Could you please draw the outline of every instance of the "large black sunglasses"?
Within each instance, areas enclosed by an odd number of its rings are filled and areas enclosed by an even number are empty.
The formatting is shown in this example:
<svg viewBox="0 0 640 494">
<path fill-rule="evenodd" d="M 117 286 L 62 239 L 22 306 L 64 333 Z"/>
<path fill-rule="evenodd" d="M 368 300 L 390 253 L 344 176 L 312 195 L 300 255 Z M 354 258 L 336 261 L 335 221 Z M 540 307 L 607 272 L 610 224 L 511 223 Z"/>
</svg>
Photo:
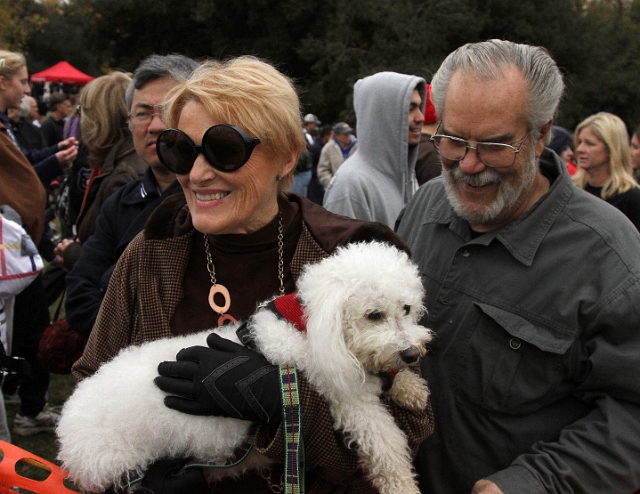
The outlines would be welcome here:
<svg viewBox="0 0 640 494">
<path fill-rule="evenodd" d="M 180 175 L 189 174 L 199 153 L 202 153 L 210 165 L 221 172 L 234 172 L 244 165 L 249 159 L 256 145 L 260 143 L 260 139 L 251 137 L 238 127 L 226 123 L 213 126 L 206 130 L 203 136 L 201 146 L 196 146 L 190 137 L 182 131 L 177 129 L 165 129 L 158 137 L 156 144 L 157 154 L 162 164 L 173 173 Z"/>
</svg>

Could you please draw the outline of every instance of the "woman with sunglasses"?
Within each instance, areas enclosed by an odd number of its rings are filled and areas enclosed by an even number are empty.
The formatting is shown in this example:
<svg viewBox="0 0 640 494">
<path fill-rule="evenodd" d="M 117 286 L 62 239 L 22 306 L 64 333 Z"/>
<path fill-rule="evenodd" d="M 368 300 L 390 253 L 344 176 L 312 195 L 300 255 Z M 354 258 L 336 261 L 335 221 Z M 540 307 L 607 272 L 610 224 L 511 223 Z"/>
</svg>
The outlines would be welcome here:
<svg viewBox="0 0 640 494">
<path fill-rule="evenodd" d="M 168 128 L 156 141 L 158 155 L 165 166 L 177 175 L 185 196 L 168 198 L 151 216 L 143 233 L 133 241 L 118 263 L 84 354 L 73 369 L 77 377 L 89 375 L 124 347 L 145 341 L 204 330 L 250 317 L 259 302 L 296 290 L 296 281 L 305 264 L 317 262 L 348 241 L 379 240 L 403 243 L 388 227 L 337 216 L 296 194 L 288 194 L 299 153 L 306 149 L 297 94 L 290 80 L 268 64 L 251 57 L 241 57 L 222 64 L 210 61 L 202 65 L 186 83 L 177 86 L 166 106 L 165 117 Z M 252 471 L 239 478 L 216 481 L 215 493 L 267 493 L 281 487 L 285 449 L 280 379 L 260 354 L 213 335 L 208 340 L 209 348 L 196 347 L 199 357 L 161 365 L 161 387 L 189 387 L 186 397 L 173 388 L 167 406 L 191 414 L 241 417 L 257 423 L 254 447 L 274 463 L 260 473 Z M 300 384 L 307 492 L 376 492 L 359 471 L 356 454 L 345 446 L 345 438 L 335 433 L 326 403 L 309 388 L 302 374 Z M 158 494 L 176 492 L 210 492 L 199 467 L 174 475 L 186 461 L 159 461 L 148 470 L 142 485 Z M 431 429 L 430 410 L 414 413 L 392 406 L 414 449 Z M 213 399 L 197 375 L 217 372 L 218 399 Z M 234 384 L 251 376 L 248 392 L 239 391 Z"/>
</svg>

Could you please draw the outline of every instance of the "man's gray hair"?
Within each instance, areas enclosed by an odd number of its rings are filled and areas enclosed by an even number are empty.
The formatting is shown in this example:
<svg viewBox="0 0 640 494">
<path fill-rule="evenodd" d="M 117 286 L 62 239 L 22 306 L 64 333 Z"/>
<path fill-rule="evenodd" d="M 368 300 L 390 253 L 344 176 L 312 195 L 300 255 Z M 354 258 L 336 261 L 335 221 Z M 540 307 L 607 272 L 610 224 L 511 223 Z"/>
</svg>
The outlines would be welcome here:
<svg viewBox="0 0 640 494">
<path fill-rule="evenodd" d="M 537 138 L 537 131 L 555 115 L 564 91 L 563 77 L 555 62 L 545 48 L 496 39 L 484 42 L 467 44 L 457 49 L 446 58 L 432 79 L 432 89 L 431 94 L 438 118 L 442 119 L 446 92 L 450 81 L 455 71 L 471 72 L 483 80 L 495 80 L 503 76 L 505 70 L 513 66 L 518 67 L 524 76 L 529 91 L 530 101 L 526 117 L 533 139 Z"/>
<path fill-rule="evenodd" d="M 126 91 L 125 96 L 127 108 L 130 112 L 132 103 L 134 90 L 141 88 L 148 83 L 156 79 L 167 78 L 182 82 L 187 80 L 198 66 L 198 62 L 192 59 L 179 54 L 161 55 L 153 54 L 143 60 L 133 73 L 131 81 Z"/>
<path fill-rule="evenodd" d="M 22 99 L 19 107 L 19 111 L 18 113 L 19 117 L 24 118 L 28 117 L 31 111 L 31 107 L 30 96 L 26 95 L 24 95 Z"/>
</svg>

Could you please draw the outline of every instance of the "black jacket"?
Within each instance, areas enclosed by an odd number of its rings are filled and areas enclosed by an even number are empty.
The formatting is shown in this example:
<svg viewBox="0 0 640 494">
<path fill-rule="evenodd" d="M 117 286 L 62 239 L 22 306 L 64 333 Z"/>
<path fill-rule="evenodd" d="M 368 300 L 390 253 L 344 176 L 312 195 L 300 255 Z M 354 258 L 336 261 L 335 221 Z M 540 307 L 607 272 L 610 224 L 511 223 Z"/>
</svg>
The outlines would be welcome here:
<svg viewBox="0 0 640 494">
<path fill-rule="evenodd" d="M 120 256 L 130 242 L 143 228 L 146 221 L 155 208 L 168 196 L 183 192 L 176 180 L 160 195 L 152 171 L 148 168 L 141 179 L 129 183 L 107 199 L 102 207 L 95 226 L 95 231 L 82 246 L 81 255 L 67 276 L 66 316 L 71 328 L 88 336 L 94 323 L 112 273 Z"/>
</svg>

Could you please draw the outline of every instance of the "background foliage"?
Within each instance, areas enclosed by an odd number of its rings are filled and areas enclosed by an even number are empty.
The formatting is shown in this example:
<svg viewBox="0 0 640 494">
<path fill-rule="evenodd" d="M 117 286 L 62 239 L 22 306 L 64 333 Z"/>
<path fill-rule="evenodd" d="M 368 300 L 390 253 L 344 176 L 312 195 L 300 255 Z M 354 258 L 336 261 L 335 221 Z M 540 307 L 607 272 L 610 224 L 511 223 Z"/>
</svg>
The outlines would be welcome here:
<svg viewBox="0 0 640 494">
<path fill-rule="evenodd" d="M 313 112 L 326 122 L 345 120 L 355 124 L 351 101 L 353 83 L 359 78 L 385 69 L 431 77 L 445 56 L 461 44 L 495 37 L 545 46 L 565 73 L 567 90 L 557 122 L 571 129 L 587 115 L 604 110 L 620 115 L 630 128 L 640 123 L 639 53 L 640 47 L 640 0 L 326 0 L 322 3 L 283 0 L 0 0 L 0 45 L 27 53 L 30 71 L 35 72 L 64 59 L 88 73 L 98 76 L 114 68 L 132 71 L 140 60 L 151 53 L 181 53 L 197 58 L 224 58 L 241 54 L 253 54 L 271 61 L 295 80 L 299 88 L 305 112 Z"/>
</svg>

